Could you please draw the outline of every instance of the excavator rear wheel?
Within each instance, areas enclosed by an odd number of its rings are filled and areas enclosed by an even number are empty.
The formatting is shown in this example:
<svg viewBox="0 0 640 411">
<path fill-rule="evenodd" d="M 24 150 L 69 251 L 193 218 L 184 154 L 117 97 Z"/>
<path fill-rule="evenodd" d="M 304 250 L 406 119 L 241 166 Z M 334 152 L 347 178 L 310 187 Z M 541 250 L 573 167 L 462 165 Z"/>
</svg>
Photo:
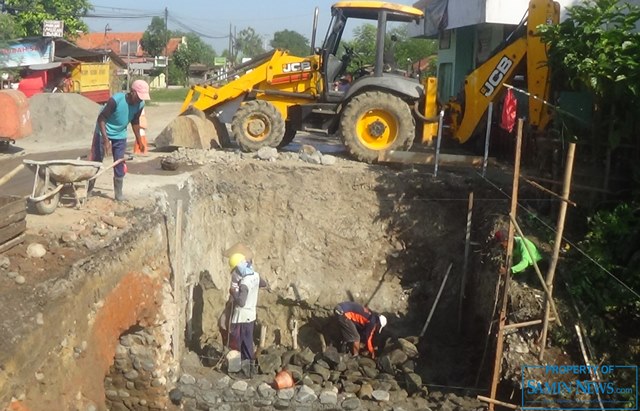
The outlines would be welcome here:
<svg viewBox="0 0 640 411">
<path fill-rule="evenodd" d="M 376 161 L 381 150 L 407 150 L 411 148 L 415 133 L 415 122 L 408 104 L 397 96 L 377 91 L 363 93 L 353 98 L 344 109 L 340 124 L 342 139 L 351 155 L 361 161 L 370 163 Z"/>
<path fill-rule="evenodd" d="M 285 133 L 285 122 L 278 110 L 271 103 L 261 100 L 253 100 L 245 103 L 239 108 L 232 121 L 232 136 L 243 151 L 254 152 L 263 147 L 277 147 L 282 140 Z"/>
</svg>

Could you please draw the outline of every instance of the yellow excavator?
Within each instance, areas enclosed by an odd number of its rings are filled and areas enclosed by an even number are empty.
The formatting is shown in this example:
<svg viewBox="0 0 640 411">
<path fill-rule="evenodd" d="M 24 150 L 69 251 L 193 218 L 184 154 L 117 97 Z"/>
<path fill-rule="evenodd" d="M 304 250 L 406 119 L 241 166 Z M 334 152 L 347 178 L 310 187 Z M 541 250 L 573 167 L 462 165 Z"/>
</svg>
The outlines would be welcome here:
<svg viewBox="0 0 640 411">
<path fill-rule="evenodd" d="M 517 76 L 523 79 L 528 97 L 528 107 L 527 120 L 533 131 L 544 131 L 551 119 L 551 112 L 547 103 L 550 99 L 550 70 L 547 64 L 546 46 L 537 34 L 537 26 L 544 24 L 559 24 L 560 6 L 558 2 L 550 0 L 531 0 L 527 12 L 518 26 L 504 42 L 493 52 L 491 57 L 479 66 L 465 78 L 463 90 L 459 95 L 451 99 L 442 107 L 445 111 L 446 134 L 461 143 L 466 143 L 485 122 L 481 121 L 490 103 L 499 99 L 503 95 L 504 84 L 509 82 Z M 429 116 L 435 116 L 439 108 L 433 98 L 427 100 L 425 111 Z M 427 81 L 427 95 L 434 95 L 437 82 L 433 78 Z M 422 141 L 429 141 L 435 137 L 433 127 L 427 127 Z"/>
<path fill-rule="evenodd" d="M 316 8 L 311 46 L 313 53 L 305 57 L 292 56 L 285 50 L 276 49 L 255 58 L 224 74 L 224 78 L 210 84 L 192 86 L 181 109 L 181 113 L 156 139 L 156 147 L 184 146 L 196 148 L 227 147 L 232 137 L 243 151 L 254 152 L 263 147 L 283 147 L 291 142 L 298 131 L 339 135 L 351 155 L 359 161 L 374 162 L 382 150 L 409 150 L 415 139 L 429 144 L 437 132 L 437 114 L 442 108 L 446 112 L 446 134 L 462 143 L 466 142 L 478 127 L 490 103 L 500 97 L 503 85 L 517 74 L 524 76 L 531 96 L 529 100 L 529 123 L 542 130 L 551 119 L 541 100 L 549 99 L 549 76 L 545 46 L 536 35 L 536 27 L 541 24 L 558 23 L 559 4 L 551 0 L 531 0 L 527 16 L 504 44 L 485 62 L 466 77 L 462 95 L 442 105 L 436 100 L 436 79 L 430 78 L 423 84 L 394 67 L 386 58 L 387 24 L 391 22 L 420 22 L 424 12 L 413 7 L 378 1 L 341 1 L 331 7 L 332 18 L 322 47 L 314 48 L 318 12 Z M 375 21 L 377 25 L 375 64 L 371 67 L 359 66 L 347 87 L 335 87 L 352 64 L 361 60 L 356 52 L 341 42 L 348 22 L 353 19 Z M 227 123 L 231 126 L 231 137 L 228 133 Z"/>
<path fill-rule="evenodd" d="M 424 98 L 423 87 L 419 81 L 394 68 L 392 62 L 385 61 L 385 47 L 387 22 L 419 22 L 424 12 L 409 6 L 377 1 L 345 1 L 334 4 L 331 9 L 332 17 L 323 45 L 316 49 L 314 45 L 318 14 L 316 9 L 311 46 L 314 54 L 304 57 L 291 56 L 288 51 L 277 49 L 256 57 L 225 75 L 224 84 L 193 85 L 186 98 L 181 113 L 156 139 L 156 146 L 184 146 L 207 149 L 212 145 L 226 146 L 229 140 L 226 124 L 231 124 L 231 136 L 243 151 L 256 151 L 263 147 L 281 147 L 291 143 L 298 130 L 327 134 L 339 133 L 350 154 L 359 160 L 369 162 L 376 161 L 380 149 L 408 150 L 414 141 L 416 122 L 413 106 Z M 348 88 L 334 86 L 343 78 L 352 62 L 361 61 L 357 53 L 342 42 L 347 22 L 352 19 L 375 21 L 377 25 L 375 64 L 371 67 L 361 67 L 353 74 Z"/>
</svg>

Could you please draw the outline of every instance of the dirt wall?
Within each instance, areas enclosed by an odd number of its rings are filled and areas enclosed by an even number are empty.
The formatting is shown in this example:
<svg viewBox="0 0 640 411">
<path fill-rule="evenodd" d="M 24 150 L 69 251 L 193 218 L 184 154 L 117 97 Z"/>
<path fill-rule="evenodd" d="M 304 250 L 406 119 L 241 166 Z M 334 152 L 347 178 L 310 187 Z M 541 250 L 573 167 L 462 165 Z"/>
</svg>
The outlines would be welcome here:
<svg viewBox="0 0 640 411">
<path fill-rule="evenodd" d="M 65 278 L 58 278 L 48 286 L 48 300 L 45 307 L 29 307 L 25 310 L 44 310 L 42 325 L 36 324 L 23 334 L 19 345 L 3 352 L 3 371 L 0 377 L 0 401 L 6 404 L 12 399 L 17 400 L 30 410 L 69 409 L 105 409 L 104 392 L 104 377 L 113 361 L 116 345 L 121 334 L 134 325 L 167 324 L 163 300 L 171 299 L 164 286 L 169 277 L 166 234 L 160 218 L 142 218 L 134 221 L 135 228 L 124 234 L 111 246 L 73 265 Z M 29 312 L 23 312 L 24 318 L 30 318 Z"/>
</svg>

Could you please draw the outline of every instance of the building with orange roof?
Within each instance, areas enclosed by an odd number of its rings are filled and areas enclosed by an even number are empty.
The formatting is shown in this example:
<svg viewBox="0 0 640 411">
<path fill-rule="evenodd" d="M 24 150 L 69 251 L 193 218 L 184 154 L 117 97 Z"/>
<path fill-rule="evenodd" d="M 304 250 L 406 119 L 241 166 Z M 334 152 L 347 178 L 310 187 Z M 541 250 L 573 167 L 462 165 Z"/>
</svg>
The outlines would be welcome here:
<svg viewBox="0 0 640 411">
<path fill-rule="evenodd" d="M 80 35 L 76 40 L 76 44 L 80 47 L 91 50 L 110 50 L 126 62 L 132 73 L 141 75 L 148 71 L 153 69 L 155 64 L 155 56 L 148 55 L 141 46 L 141 42 L 144 32 L 112 32 L 107 27 L 104 32 L 96 32 Z M 170 38 L 162 54 L 171 56 L 184 41 L 184 38 Z"/>
</svg>

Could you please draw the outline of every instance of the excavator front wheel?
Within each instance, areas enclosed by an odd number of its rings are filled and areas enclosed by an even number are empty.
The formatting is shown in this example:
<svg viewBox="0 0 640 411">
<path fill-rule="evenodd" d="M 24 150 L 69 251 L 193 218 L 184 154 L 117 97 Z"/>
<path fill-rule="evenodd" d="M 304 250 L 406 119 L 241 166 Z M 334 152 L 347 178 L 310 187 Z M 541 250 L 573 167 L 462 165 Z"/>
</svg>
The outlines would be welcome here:
<svg viewBox="0 0 640 411">
<path fill-rule="evenodd" d="M 271 103 L 261 100 L 253 100 L 245 103 L 238 109 L 232 121 L 232 135 L 240 147 L 243 151 L 254 152 L 263 147 L 277 147 L 282 140 L 285 133 L 285 122 L 280 113 Z"/>
<path fill-rule="evenodd" d="M 370 163 L 376 161 L 381 150 L 407 150 L 411 148 L 415 132 L 415 122 L 408 104 L 397 96 L 377 91 L 363 93 L 355 97 L 349 102 L 342 115 L 340 126 L 343 141 L 351 155 L 359 160 Z"/>
</svg>

